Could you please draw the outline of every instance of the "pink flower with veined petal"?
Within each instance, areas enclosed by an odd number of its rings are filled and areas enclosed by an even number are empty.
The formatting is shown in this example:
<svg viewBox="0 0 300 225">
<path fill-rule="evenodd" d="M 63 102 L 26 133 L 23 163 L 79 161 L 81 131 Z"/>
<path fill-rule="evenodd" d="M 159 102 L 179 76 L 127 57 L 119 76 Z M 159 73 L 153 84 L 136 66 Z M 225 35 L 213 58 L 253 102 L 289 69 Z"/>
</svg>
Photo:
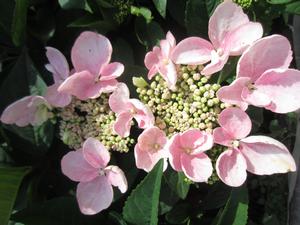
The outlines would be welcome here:
<svg viewBox="0 0 300 225">
<path fill-rule="evenodd" d="M 80 34 L 80 35 L 76 40 L 71 51 L 71 57 L 75 72 L 72 76 L 68 77 L 59 87 L 58 91 L 73 95 L 82 100 L 85 100 L 89 98 L 96 98 L 100 96 L 102 92 L 107 93 L 113 91 L 118 83 L 116 79 L 118 77 L 124 72 L 124 65 L 118 62 L 109 63 L 111 58 L 112 48 L 110 41 L 105 37 L 96 33 L 87 31 Z"/>
<path fill-rule="evenodd" d="M 154 122 L 154 117 L 149 107 L 145 105 L 137 99 L 129 99 L 129 91 L 127 86 L 123 83 L 119 83 L 114 91 L 109 98 L 109 105 L 112 111 L 117 114 L 117 119 L 114 125 L 114 131 L 122 137 L 126 137 L 130 135 L 131 122 L 133 118 L 137 121 L 139 127 L 143 129 L 149 128 L 149 127 L 153 126 Z"/>
<path fill-rule="evenodd" d="M 171 59 L 177 64 L 186 64 L 193 65 L 204 64 L 210 61 L 210 63 L 204 67 L 201 73 L 204 75 L 210 75 L 219 71 L 223 68 L 228 59 L 229 56 L 235 56 L 239 55 L 251 44 L 258 39 L 262 37 L 263 31 L 261 24 L 252 22 L 250 22 L 248 16 L 243 11 L 241 7 L 231 1 L 227 1 L 220 4 L 215 10 L 209 21 L 208 33 L 211 43 L 199 37 L 190 37 L 183 40 L 176 46 L 172 53 Z"/>
<path fill-rule="evenodd" d="M 276 173 L 284 173 L 296 170 L 295 162 L 288 150 L 282 143 L 272 138 L 264 136 L 251 136 L 247 137 L 251 130 L 251 121 L 249 117 L 245 112 L 238 108 L 227 108 L 220 113 L 218 121 L 221 127 L 215 128 L 213 132 L 214 142 L 221 145 L 228 146 L 227 150 L 220 154 L 216 163 L 216 171 L 221 180 L 228 185 L 233 186 L 239 186 L 243 184 L 247 176 L 246 170 L 254 174 L 261 175 L 268 175 Z"/>
<path fill-rule="evenodd" d="M 106 166 L 110 160 L 110 154 L 100 141 L 93 138 L 88 138 L 83 144 L 82 149 L 70 152 L 63 157 L 61 163 L 62 172 L 72 180 L 75 181 L 80 182 L 77 187 L 76 195 L 80 210 L 83 214 L 92 215 L 97 213 L 109 207 L 113 199 L 113 191 L 112 186 L 117 186 L 122 193 L 127 192 L 127 180 L 122 170 L 116 166 Z"/>
<path fill-rule="evenodd" d="M 263 107 L 277 113 L 286 113 L 294 111 L 300 108 L 300 100 L 299 96 L 300 86 L 300 71 L 293 69 L 288 69 L 290 63 L 292 59 L 292 53 L 290 43 L 285 37 L 278 35 L 273 35 L 261 39 L 257 41 L 245 51 L 238 62 L 237 71 L 237 78 L 231 85 L 223 87 L 217 92 L 218 98 L 224 102 L 237 105 L 241 107 L 241 109 L 246 110 L 249 103 L 250 104 L 259 107 Z"/>
<path fill-rule="evenodd" d="M 66 106 L 71 103 L 72 98 L 70 94 L 66 93 L 62 93 L 58 91 L 59 86 L 65 81 L 69 75 L 70 71 L 69 70 L 69 66 L 67 61 L 63 54 L 58 50 L 54 48 L 50 47 L 46 47 L 46 55 L 48 59 L 50 64 L 45 65 L 46 69 L 52 73 L 54 80 L 54 84 L 48 87 L 47 88 L 46 92 L 45 97 L 49 103 L 53 106 L 58 107 L 62 107 Z"/>
<path fill-rule="evenodd" d="M 207 155 L 204 152 L 212 148 L 213 144 L 213 138 L 211 134 L 205 132 L 198 129 L 191 129 L 181 133 L 175 134 L 171 139 L 168 147 L 170 154 L 170 163 L 173 169 L 177 171 L 183 171 L 186 176 L 190 179 L 195 182 L 206 182 L 211 175 L 213 170 L 211 161 Z"/>
<path fill-rule="evenodd" d="M 20 127 L 22 127 L 26 126 L 30 124 L 34 126 L 39 125 L 40 125 L 44 122 L 49 118 L 49 111 L 51 107 L 44 97 L 40 96 L 27 96 L 18 100 L 7 107 L 3 112 L 0 119 L 2 123 L 9 124 L 15 124 Z"/>
<path fill-rule="evenodd" d="M 167 143 L 168 139 L 163 131 L 156 127 L 150 127 L 142 132 L 138 138 L 138 142 L 135 146 L 134 152 L 135 154 L 135 159 L 137 168 L 143 169 L 147 172 L 151 171 L 155 165 L 159 160 L 163 158 L 165 160 L 164 163 L 164 171 L 167 167 L 168 150 L 165 147 Z"/>
<path fill-rule="evenodd" d="M 147 53 L 144 60 L 145 65 L 149 71 L 148 74 L 148 79 L 152 79 L 157 73 L 160 73 L 167 83 L 167 84 L 170 89 L 174 89 L 176 84 L 177 78 L 177 74 L 175 64 L 170 60 L 171 53 L 176 44 L 176 41 L 174 37 L 170 31 L 166 34 L 166 39 L 160 41 L 160 47 L 156 46 L 153 49 L 153 50 Z"/>
</svg>

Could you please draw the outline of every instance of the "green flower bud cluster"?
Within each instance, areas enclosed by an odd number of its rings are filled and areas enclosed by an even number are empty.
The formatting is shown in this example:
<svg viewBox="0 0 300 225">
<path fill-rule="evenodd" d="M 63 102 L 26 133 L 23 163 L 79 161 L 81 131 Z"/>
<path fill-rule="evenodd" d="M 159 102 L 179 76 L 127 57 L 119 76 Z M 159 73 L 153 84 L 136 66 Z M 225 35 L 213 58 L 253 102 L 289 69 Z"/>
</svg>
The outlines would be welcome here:
<svg viewBox="0 0 300 225">
<path fill-rule="evenodd" d="M 234 2 L 241 6 L 243 9 L 246 9 L 250 7 L 252 3 L 252 0 L 234 0 Z"/>
<path fill-rule="evenodd" d="M 115 8 L 117 12 L 115 12 L 113 17 L 115 21 L 119 24 L 123 23 L 128 16 L 129 16 L 130 12 L 131 5 L 133 4 L 133 0 L 111 0 L 110 4 Z"/>
<path fill-rule="evenodd" d="M 216 167 L 216 163 L 217 159 L 222 152 L 226 150 L 226 147 L 219 145 L 215 145 L 213 148 L 205 152 L 208 155 L 212 162 L 213 168 L 217 168 Z M 220 180 L 217 174 L 215 169 L 214 170 L 211 176 L 208 180 L 208 184 L 213 184 L 218 181 Z"/>
<path fill-rule="evenodd" d="M 207 77 L 200 75 L 200 68 L 197 66 L 178 66 L 178 80 L 176 86 L 176 90 L 172 90 L 168 89 L 166 82 L 160 75 L 156 75 L 152 82 L 147 85 L 139 78 L 134 80 L 137 87 L 137 91 L 141 100 L 150 107 L 156 118 L 156 126 L 163 130 L 170 136 L 177 132 L 183 132 L 190 128 L 197 128 L 211 132 L 217 124 L 217 117 L 221 110 L 225 108 L 225 104 L 220 102 L 216 95 L 217 90 L 219 90 L 220 86 L 219 84 L 211 84 Z"/>
<path fill-rule="evenodd" d="M 134 139 L 127 137 L 128 138 L 123 138 L 118 135 L 114 133 L 112 127 L 116 119 L 114 112 L 111 111 L 108 104 L 108 94 L 102 94 L 99 98 L 95 99 L 90 99 L 86 101 L 82 101 L 74 98 L 70 105 L 66 107 L 62 108 L 58 115 L 60 118 L 60 136 L 63 142 L 73 149 L 77 149 L 81 148 L 81 145 L 87 138 L 92 137 L 97 138 L 101 142 L 110 150 L 122 152 L 128 152 L 130 146 L 134 144 Z"/>
</svg>

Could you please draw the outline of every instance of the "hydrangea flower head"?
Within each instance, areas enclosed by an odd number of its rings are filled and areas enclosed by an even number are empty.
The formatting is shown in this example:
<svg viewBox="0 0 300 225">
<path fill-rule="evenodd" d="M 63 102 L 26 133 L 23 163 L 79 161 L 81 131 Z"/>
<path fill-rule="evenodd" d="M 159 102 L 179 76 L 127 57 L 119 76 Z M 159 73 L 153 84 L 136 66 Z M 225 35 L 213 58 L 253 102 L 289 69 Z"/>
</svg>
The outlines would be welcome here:
<svg viewBox="0 0 300 225">
<path fill-rule="evenodd" d="M 276 173 L 284 173 L 296 170 L 295 162 L 288 150 L 282 143 L 272 138 L 264 136 L 248 136 L 251 130 L 251 121 L 248 115 L 242 110 L 238 108 L 229 108 L 222 111 L 218 119 L 220 127 L 214 129 L 213 134 L 215 144 L 216 143 L 228 147 L 228 149 L 219 156 L 216 163 L 216 167 L 217 173 L 221 180 L 228 185 L 233 186 L 239 186 L 243 184 L 247 176 L 246 170 L 254 174 L 261 175 L 270 175 Z"/>
<path fill-rule="evenodd" d="M 101 142 L 93 138 L 88 138 L 83 144 L 82 149 L 70 152 L 63 157 L 61 162 L 62 172 L 72 180 L 75 181 L 80 182 L 77 187 L 76 194 L 80 210 L 83 214 L 92 215 L 97 213 L 109 207 L 113 199 L 113 191 L 112 186 L 117 186 L 122 193 L 127 192 L 127 181 L 123 172 L 118 166 L 107 166 L 110 160 L 110 154 Z"/>
</svg>

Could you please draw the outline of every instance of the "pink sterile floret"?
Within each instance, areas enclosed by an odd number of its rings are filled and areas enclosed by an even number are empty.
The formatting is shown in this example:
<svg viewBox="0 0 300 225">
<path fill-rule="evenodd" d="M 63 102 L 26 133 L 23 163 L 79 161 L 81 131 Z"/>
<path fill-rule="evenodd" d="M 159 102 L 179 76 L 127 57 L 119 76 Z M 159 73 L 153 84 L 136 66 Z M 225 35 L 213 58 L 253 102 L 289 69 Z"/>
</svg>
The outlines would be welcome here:
<svg viewBox="0 0 300 225">
<path fill-rule="evenodd" d="M 216 171 L 221 180 L 228 185 L 233 186 L 239 186 L 243 184 L 247 176 L 246 170 L 257 175 L 268 175 L 276 173 L 284 173 L 296 170 L 295 162 L 288 150 L 282 143 L 272 138 L 264 136 L 251 136 L 247 137 L 251 130 L 251 121 L 248 115 L 242 110 L 238 108 L 227 108 L 220 113 L 218 121 L 221 126 L 213 130 L 214 143 L 229 147 L 219 156 L 216 163 Z"/>
<path fill-rule="evenodd" d="M 210 17 L 208 31 L 209 38 L 211 43 L 204 39 L 197 37 L 190 37 L 183 40 L 174 48 L 171 58 L 176 64 L 184 64 L 195 65 L 209 63 L 203 69 L 201 73 L 204 75 L 210 75 L 219 71 L 223 68 L 227 61 L 229 56 L 234 56 L 241 55 L 246 48 L 255 41 L 262 37 L 263 31 L 261 24 L 252 22 L 250 22 L 248 16 L 243 11 L 241 7 L 229 0 L 218 5 L 212 16 Z"/>
<path fill-rule="evenodd" d="M 36 125 L 40 125 L 47 120 L 49 116 L 49 112 L 48 112 L 51 107 L 44 97 L 40 96 L 27 96 L 18 100 L 7 107 L 3 112 L 0 119 L 2 123 L 9 124 L 15 124 L 20 127 L 22 127 L 26 126 L 30 124 L 34 126 Z"/>
<path fill-rule="evenodd" d="M 300 86 L 300 70 L 288 69 L 288 68 L 292 59 L 292 53 L 290 43 L 285 37 L 278 35 L 273 35 L 261 39 L 257 41 L 246 50 L 238 61 L 237 70 L 237 78 L 231 85 L 223 87 L 217 92 L 217 96 L 221 101 L 239 106 L 241 109 L 246 110 L 249 104 L 259 107 L 263 107 L 277 113 L 286 113 L 294 111 L 300 108 L 300 100 L 299 96 Z"/>
<path fill-rule="evenodd" d="M 123 83 L 119 83 L 114 91 L 109 98 L 109 105 L 112 111 L 116 113 L 117 117 L 116 121 L 114 125 L 114 131 L 122 137 L 126 137 L 130 135 L 131 122 L 133 118 L 137 121 L 139 127 L 143 129 L 153 126 L 154 122 L 154 117 L 149 107 L 145 105 L 137 99 L 133 99 L 129 98 L 129 91 L 127 86 Z"/>
<path fill-rule="evenodd" d="M 157 46 L 153 47 L 153 50 L 147 53 L 145 57 L 144 62 L 146 67 L 149 71 L 148 74 L 148 78 L 151 79 L 158 73 L 164 78 L 167 83 L 168 88 L 173 89 L 175 89 L 175 86 L 177 79 L 176 65 L 172 62 L 170 58 L 172 51 L 176 44 L 176 41 L 174 37 L 170 31 L 166 34 L 166 39 L 160 41 L 160 47 Z"/>
<path fill-rule="evenodd" d="M 112 92 L 118 83 L 116 79 L 118 77 L 124 72 L 124 65 L 118 62 L 109 63 L 112 55 L 112 47 L 110 41 L 105 37 L 96 33 L 87 31 L 80 34 L 80 35 L 76 40 L 71 51 L 71 58 L 75 70 L 74 74 L 70 76 L 62 83 L 58 89 L 58 91 L 71 94 L 82 100 L 85 100 L 89 98 L 97 98 L 103 93 Z"/>
<path fill-rule="evenodd" d="M 168 147 L 170 154 L 170 163 L 173 169 L 177 171 L 183 171 L 186 176 L 190 179 L 195 182 L 206 182 L 211 175 L 213 170 L 211 161 L 207 155 L 204 152 L 212 148 L 213 144 L 213 138 L 211 134 L 205 132 L 198 129 L 191 129 L 181 133 L 175 134 L 171 139 Z"/>
<path fill-rule="evenodd" d="M 134 152 L 135 154 L 135 159 L 137 168 L 143 169 L 147 172 L 151 171 L 155 165 L 160 159 L 164 159 L 164 171 L 167 167 L 168 150 L 166 149 L 166 145 L 168 140 L 164 132 L 157 127 L 150 127 L 143 131 L 141 135 L 138 138 L 138 142 L 135 146 Z"/>
<path fill-rule="evenodd" d="M 77 187 L 76 194 L 77 199 L 80 209 L 83 214 L 92 215 L 97 213 L 109 207 L 113 199 L 113 191 L 112 186 L 117 186 L 122 193 L 127 192 L 127 180 L 122 170 L 116 166 L 107 166 L 110 160 L 110 154 L 103 144 L 96 139 L 92 138 L 88 138 L 83 144 L 82 149 L 70 152 L 63 157 L 61 163 L 62 172 L 72 180 L 75 181 L 80 182 Z"/>
<path fill-rule="evenodd" d="M 45 65 L 46 69 L 52 73 L 54 81 L 54 84 L 48 87 L 47 88 L 46 92 L 45 97 L 50 104 L 55 107 L 62 107 L 66 106 L 70 103 L 72 99 L 71 95 L 67 93 L 63 93 L 58 91 L 59 86 L 67 79 L 70 73 L 69 68 L 68 62 L 67 61 L 63 54 L 58 50 L 54 48 L 50 47 L 46 47 L 46 55 L 50 63 Z"/>
</svg>

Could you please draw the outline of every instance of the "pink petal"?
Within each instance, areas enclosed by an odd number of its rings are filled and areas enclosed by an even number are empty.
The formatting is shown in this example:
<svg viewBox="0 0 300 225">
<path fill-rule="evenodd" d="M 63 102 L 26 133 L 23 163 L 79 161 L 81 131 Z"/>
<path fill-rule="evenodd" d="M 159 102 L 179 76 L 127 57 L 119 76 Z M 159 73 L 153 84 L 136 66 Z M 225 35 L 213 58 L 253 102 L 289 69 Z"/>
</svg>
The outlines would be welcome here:
<svg viewBox="0 0 300 225">
<path fill-rule="evenodd" d="M 161 40 L 160 43 L 161 54 L 161 58 L 164 60 L 169 59 L 170 51 L 171 53 L 171 48 L 170 43 L 166 40 Z"/>
<path fill-rule="evenodd" d="M 211 58 L 211 52 L 213 49 L 213 47 L 210 42 L 209 42 L 204 39 L 196 37 L 191 37 L 185 39 L 178 43 L 176 47 L 172 50 L 171 58 L 175 64 L 203 64 L 208 62 Z"/>
<path fill-rule="evenodd" d="M 244 88 L 241 95 L 243 100 L 249 104 L 259 107 L 263 107 L 268 106 L 271 102 L 271 100 L 269 96 L 260 91 L 256 89 L 252 90 L 247 89 L 249 88 Z"/>
<path fill-rule="evenodd" d="M 217 94 L 217 97 L 223 102 L 239 106 L 241 109 L 245 111 L 247 109 L 248 105 L 241 97 L 243 89 L 249 84 L 250 80 L 249 78 L 239 78 L 235 80 L 228 86 L 225 86 L 219 89 L 216 94 Z"/>
<path fill-rule="evenodd" d="M 102 168 L 106 167 L 106 166 L 110 160 L 110 155 L 108 151 L 104 145 L 101 142 L 94 138 L 90 137 L 83 143 L 83 155 L 85 159 L 89 164 L 95 168 Z"/>
<path fill-rule="evenodd" d="M 217 52 L 213 51 L 211 53 L 211 62 L 205 66 L 201 72 L 201 74 L 207 76 L 213 74 L 222 70 L 227 61 L 229 57 L 230 56 L 226 53 L 225 53 L 221 56 L 218 55 Z"/>
<path fill-rule="evenodd" d="M 110 93 L 114 91 L 116 89 L 119 82 L 115 79 L 110 79 L 112 80 L 105 80 L 99 81 L 99 93 L 91 98 L 96 98 L 100 96 L 102 92 L 103 93 Z"/>
<path fill-rule="evenodd" d="M 247 165 L 245 160 L 243 156 L 238 150 L 234 149 L 229 149 L 222 153 L 221 153 L 217 160 L 216 165 L 216 170 L 219 177 L 224 183 L 230 186 L 237 187 L 242 185 L 245 181 L 247 177 L 246 168 L 247 170 Z"/>
<path fill-rule="evenodd" d="M 112 47 L 110 41 L 105 37 L 99 34 L 92 32 L 86 31 L 82 32 L 76 40 L 72 48 L 71 52 L 71 56 L 72 62 L 76 72 L 80 72 L 85 70 L 88 71 L 96 77 L 100 71 L 102 66 L 109 63 L 111 57 L 112 51 Z"/>
<path fill-rule="evenodd" d="M 46 65 L 46 67 L 53 75 L 55 82 L 56 83 L 64 80 L 68 77 L 69 73 L 69 66 L 67 61 L 63 54 L 58 50 L 54 48 L 50 47 L 46 47 L 46 55 L 50 63 L 51 64 Z"/>
<path fill-rule="evenodd" d="M 3 112 L 0 119 L 2 123 L 9 124 L 15 124 L 20 127 L 23 127 L 29 125 L 29 124 L 34 125 L 39 125 L 46 121 L 48 118 L 47 114 L 47 110 L 45 110 L 39 111 L 40 107 L 45 107 L 50 108 L 50 107 L 46 100 L 41 96 L 26 96 L 9 105 Z"/>
<path fill-rule="evenodd" d="M 149 71 L 147 76 L 150 81 L 156 74 L 157 74 L 159 70 L 158 65 L 155 65 L 152 67 L 151 68 Z"/>
<path fill-rule="evenodd" d="M 168 63 L 164 63 L 159 66 L 158 71 L 162 76 L 167 83 L 167 85 L 169 89 L 174 90 L 176 88 L 177 76 L 177 71 L 175 66 L 176 65 L 172 63 L 170 59 Z"/>
<path fill-rule="evenodd" d="M 104 65 L 101 69 L 100 75 L 101 73 L 100 79 L 101 81 L 114 79 L 120 76 L 124 71 L 124 65 L 120 63 L 116 62 L 113 62 L 115 63 L 111 63 L 106 65 Z"/>
<path fill-rule="evenodd" d="M 75 96 L 81 100 L 85 100 L 89 98 L 94 98 L 98 97 L 101 93 L 101 82 L 96 82 L 94 75 L 87 71 L 83 71 L 74 74 L 69 77 L 62 83 L 58 89 L 59 92 L 66 93 L 70 94 Z"/>
<path fill-rule="evenodd" d="M 261 175 L 268 175 L 276 173 L 284 173 L 296 170 L 295 162 L 288 150 L 283 144 L 276 140 L 272 138 L 264 136 L 250 136 L 240 141 L 240 146 L 241 152 L 245 158 L 247 163 L 247 170 L 254 174 Z"/>
<path fill-rule="evenodd" d="M 238 62 L 237 69 L 237 77 L 249 77 L 254 82 L 266 71 L 270 69 L 274 69 L 278 68 L 287 69 L 292 59 L 292 54 L 291 47 L 289 41 L 285 37 L 278 35 L 274 35 L 265 37 L 257 41 L 243 53 Z"/>
<path fill-rule="evenodd" d="M 105 172 L 106 176 L 111 184 L 112 185 L 118 187 L 121 192 L 124 193 L 127 191 L 128 187 L 127 180 L 123 171 L 117 166 L 109 166 L 105 168 Z"/>
<path fill-rule="evenodd" d="M 176 43 L 175 37 L 173 35 L 169 30 L 166 35 L 166 39 L 169 43 L 171 47 L 175 47 Z"/>
<path fill-rule="evenodd" d="M 117 118 L 113 128 L 116 133 L 122 137 L 128 137 L 130 133 L 131 123 L 133 117 L 131 113 L 126 111 L 121 113 L 117 116 Z"/>
<path fill-rule="evenodd" d="M 155 119 L 153 114 L 151 110 L 148 106 L 143 104 L 142 102 L 137 99 L 130 99 L 130 103 L 133 105 L 134 109 L 133 117 L 134 117 L 138 124 L 139 128 L 145 129 L 153 126 L 154 125 L 154 121 Z"/>
<path fill-rule="evenodd" d="M 220 48 L 225 40 L 227 35 L 231 33 L 239 27 L 244 24 L 248 23 L 249 21 L 248 17 L 243 11 L 241 7 L 234 3 L 230 1 L 229 1 L 219 4 L 218 6 L 215 10 L 211 17 L 210 17 L 208 30 L 209 38 L 211 41 L 215 49 L 216 49 Z"/>
<path fill-rule="evenodd" d="M 237 56 L 242 54 L 245 49 L 255 41 L 262 37 L 263 33 L 263 29 L 260 23 L 249 22 L 240 26 L 236 29 L 228 34 L 225 41 L 224 45 L 230 50 L 230 55 L 234 55 Z"/>
<path fill-rule="evenodd" d="M 99 171 L 90 165 L 85 159 L 83 155 L 82 150 L 78 150 L 76 151 L 72 151 L 68 153 L 63 157 L 61 161 L 61 165 L 62 173 L 71 179 L 71 180 L 79 182 L 87 182 L 92 180 L 99 175 Z"/>
<path fill-rule="evenodd" d="M 129 92 L 129 90 L 126 84 L 124 83 L 119 83 L 113 93 L 110 95 L 109 100 L 109 105 L 112 111 L 113 111 L 116 113 L 120 113 L 128 110 Z"/>
<path fill-rule="evenodd" d="M 111 185 L 107 177 L 103 176 L 98 176 L 97 178 L 89 182 L 82 182 L 78 184 L 76 194 L 77 199 L 81 212 L 86 215 L 94 215 L 107 208 L 111 205 L 113 198 L 113 190 Z"/>
<path fill-rule="evenodd" d="M 191 129 L 184 132 L 180 135 L 180 146 L 183 148 L 189 149 L 191 152 L 191 154 L 197 154 L 204 151 L 209 150 L 213 145 L 213 139 L 212 135 L 199 130 L 200 129 Z"/>
<path fill-rule="evenodd" d="M 213 169 L 211 161 L 207 155 L 203 153 L 200 154 L 196 155 L 194 155 L 182 154 L 181 157 L 182 169 L 186 176 L 191 180 L 195 182 L 207 182 L 209 177 L 212 175 Z"/>
<path fill-rule="evenodd" d="M 180 171 L 182 171 L 181 160 L 181 156 L 184 152 L 183 153 L 180 141 L 180 134 L 176 134 L 172 136 L 172 137 L 169 141 L 168 146 L 167 144 L 167 149 L 168 149 L 170 154 L 169 159 L 171 166 L 173 169 L 179 172 Z"/>
<path fill-rule="evenodd" d="M 267 96 L 271 100 L 271 104 L 265 107 L 273 112 L 280 113 L 285 113 L 292 112 L 300 108 L 300 100 L 299 96 L 300 86 L 300 71 L 293 69 L 282 70 L 281 68 L 276 70 L 270 70 L 265 73 L 256 81 L 255 86 L 257 89 L 257 91 Z"/>
<path fill-rule="evenodd" d="M 160 48 L 156 46 L 155 46 L 152 51 L 148 52 L 145 57 L 144 62 L 145 65 L 148 70 L 149 70 L 155 65 L 159 63 L 159 59 L 158 57 L 160 53 Z"/>
<path fill-rule="evenodd" d="M 233 142 L 235 138 L 233 137 L 229 134 L 221 127 L 218 127 L 213 130 L 213 134 L 214 142 L 216 143 L 224 146 L 228 146 L 228 147 L 232 145 L 232 141 Z"/>
<path fill-rule="evenodd" d="M 153 152 L 159 151 L 159 150 L 163 149 L 167 142 L 167 138 L 164 132 L 157 127 L 151 127 L 146 129 L 139 135 L 138 140 L 138 144 L 140 147 L 142 151 Z"/>
<path fill-rule="evenodd" d="M 227 108 L 222 111 L 219 116 L 218 120 L 219 124 L 230 136 L 235 138 L 236 139 L 240 139 L 245 137 L 250 133 L 252 125 L 251 121 L 249 117 L 245 112 L 238 108 Z"/>
<path fill-rule="evenodd" d="M 134 149 L 135 160 L 137 168 L 145 170 L 146 172 L 150 172 L 159 160 L 163 158 L 164 160 L 164 171 L 167 167 L 167 159 L 168 153 L 165 149 L 161 149 L 156 152 L 144 151 L 146 150 L 142 149 L 143 146 L 136 144 L 135 148 Z"/>
<path fill-rule="evenodd" d="M 48 87 L 47 88 L 45 96 L 45 98 L 49 103 L 51 105 L 55 107 L 64 107 L 70 104 L 72 99 L 72 96 L 68 94 L 64 93 L 58 92 L 58 89 L 60 85 L 60 83 L 56 83 Z"/>
</svg>

